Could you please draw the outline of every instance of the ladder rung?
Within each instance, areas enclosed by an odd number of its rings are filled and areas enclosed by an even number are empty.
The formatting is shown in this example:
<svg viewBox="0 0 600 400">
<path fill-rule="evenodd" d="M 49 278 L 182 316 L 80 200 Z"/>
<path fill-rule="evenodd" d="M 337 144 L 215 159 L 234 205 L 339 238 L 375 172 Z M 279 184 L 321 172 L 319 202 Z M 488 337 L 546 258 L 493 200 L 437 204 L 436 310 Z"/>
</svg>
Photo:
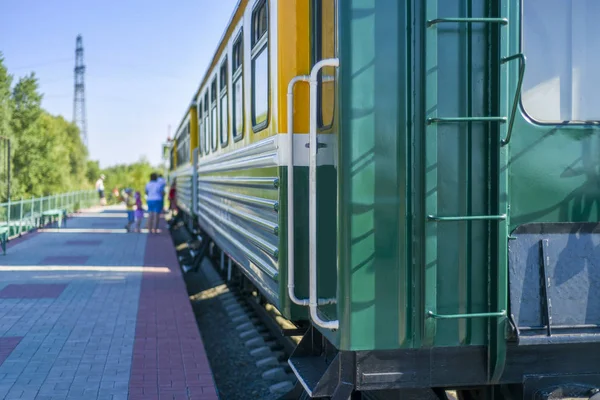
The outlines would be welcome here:
<svg viewBox="0 0 600 400">
<path fill-rule="evenodd" d="M 431 311 L 426 312 L 429 318 L 440 319 L 454 319 L 473 318 L 477 318 L 500 317 L 506 317 L 507 314 L 505 310 L 497 312 L 483 313 L 459 314 L 437 314 Z"/>
<path fill-rule="evenodd" d="M 442 23 L 498 23 L 502 25 L 508 25 L 508 18 L 438 18 L 431 20 L 427 21 L 427 26 L 430 27 L 437 24 Z"/>
<path fill-rule="evenodd" d="M 505 123 L 508 119 L 505 117 L 456 117 L 452 118 L 427 118 L 427 124 L 440 123 L 452 123 L 473 122 L 498 122 Z"/>
<path fill-rule="evenodd" d="M 445 222 L 452 221 L 463 221 L 486 220 L 506 220 L 506 213 L 501 215 L 490 215 L 468 216 L 450 216 L 446 217 L 440 216 L 428 215 L 428 219 L 431 221 Z"/>
</svg>

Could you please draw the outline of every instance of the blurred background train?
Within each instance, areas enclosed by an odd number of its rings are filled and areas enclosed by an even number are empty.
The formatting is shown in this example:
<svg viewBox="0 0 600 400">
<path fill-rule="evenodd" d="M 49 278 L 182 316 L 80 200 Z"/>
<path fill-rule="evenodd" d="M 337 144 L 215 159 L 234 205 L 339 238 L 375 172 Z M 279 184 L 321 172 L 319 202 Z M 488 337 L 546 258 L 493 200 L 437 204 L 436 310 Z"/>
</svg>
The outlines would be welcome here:
<svg viewBox="0 0 600 400">
<path fill-rule="evenodd" d="M 263 296 L 293 322 L 311 324 L 289 361 L 306 397 L 341 399 L 446 399 L 445 389 L 456 389 L 459 399 L 599 398 L 600 380 L 600 116 L 599 32 L 600 1 L 587 0 L 240 0 L 172 141 L 169 178 L 176 186 L 179 209 L 190 227 L 204 233 Z"/>
</svg>

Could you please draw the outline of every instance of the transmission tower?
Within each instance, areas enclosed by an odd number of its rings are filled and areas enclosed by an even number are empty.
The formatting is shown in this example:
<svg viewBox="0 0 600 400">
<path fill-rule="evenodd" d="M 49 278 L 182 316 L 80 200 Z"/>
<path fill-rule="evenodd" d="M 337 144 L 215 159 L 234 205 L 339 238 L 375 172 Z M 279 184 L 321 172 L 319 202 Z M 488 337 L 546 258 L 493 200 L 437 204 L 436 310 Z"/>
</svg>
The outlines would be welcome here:
<svg viewBox="0 0 600 400">
<path fill-rule="evenodd" d="M 81 138 L 85 146 L 87 147 L 87 123 L 86 118 L 85 95 L 84 77 L 85 69 L 83 58 L 83 47 L 81 35 L 78 35 L 76 41 L 74 79 L 74 92 L 73 115 L 73 121 L 80 129 Z"/>
</svg>

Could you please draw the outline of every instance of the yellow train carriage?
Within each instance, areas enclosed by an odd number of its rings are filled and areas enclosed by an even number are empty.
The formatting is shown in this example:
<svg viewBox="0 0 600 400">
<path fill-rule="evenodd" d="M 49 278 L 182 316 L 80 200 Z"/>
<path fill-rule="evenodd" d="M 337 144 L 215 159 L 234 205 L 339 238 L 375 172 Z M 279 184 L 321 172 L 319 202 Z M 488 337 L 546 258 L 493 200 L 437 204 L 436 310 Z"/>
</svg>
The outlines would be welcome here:
<svg viewBox="0 0 600 400">
<path fill-rule="evenodd" d="M 268 299 L 288 317 L 307 319 L 306 309 L 293 306 L 294 302 L 304 304 L 308 294 L 308 258 L 309 94 L 308 85 L 300 80 L 293 91 L 293 127 L 288 125 L 288 89 L 293 78 L 300 75 L 307 75 L 320 59 L 334 57 L 334 0 L 315 1 L 241 0 L 237 5 L 213 58 L 193 98 L 190 108 L 179 128 L 176 145 L 190 132 L 189 156 L 192 164 L 195 156 L 195 168 L 177 159 L 178 166 L 173 173 L 177 181 L 178 201 L 183 203 L 183 211 L 197 220 L 199 226 L 243 271 Z M 319 76 L 318 151 L 320 208 L 334 207 L 336 194 L 333 155 L 335 147 L 334 95 L 335 69 L 327 66 Z M 325 239 L 328 230 L 323 230 L 318 236 L 319 247 L 335 249 L 334 234 Z M 326 264 L 334 265 L 335 251 L 328 251 Z M 333 267 L 321 273 L 323 279 L 336 273 Z M 323 225 L 336 226 L 324 216 L 319 218 Z M 287 133 L 291 128 L 295 134 L 291 144 Z M 288 264 L 294 273 L 289 281 L 287 272 Z M 289 178 L 295 185 L 288 185 Z M 336 293 L 321 293 L 332 296 Z"/>
<path fill-rule="evenodd" d="M 172 145 L 169 178 L 170 183 L 176 185 L 177 203 L 179 207 L 188 217 L 188 221 L 193 221 L 195 206 L 195 182 L 196 178 L 193 160 L 198 138 L 196 108 L 191 106 L 183 120 L 178 127 Z"/>
</svg>

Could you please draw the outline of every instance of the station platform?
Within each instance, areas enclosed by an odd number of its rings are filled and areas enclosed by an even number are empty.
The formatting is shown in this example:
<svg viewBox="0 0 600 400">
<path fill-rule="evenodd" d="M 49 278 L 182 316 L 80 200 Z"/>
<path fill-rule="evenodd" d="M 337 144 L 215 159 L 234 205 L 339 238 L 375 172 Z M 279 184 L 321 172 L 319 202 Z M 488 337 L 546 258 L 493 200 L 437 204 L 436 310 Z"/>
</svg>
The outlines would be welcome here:
<svg viewBox="0 0 600 400">
<path fill-rule="evenodd" d="M 41 229 L 9 242 L 6 256 L 0 255 L 0 398 L 42 400 L 69 399 L 123 400 L 128 399 L 192 399 L 205 400 L 218 398 L 212 375 L 170 236 L 162 220 L 162 233 L 152 235 L 147 233 L 127 233 L 125 229 L 126 215 L 123 207 L 106 207 L 82 211 L 69 218 L 66 227 Z"/>
</svg>

